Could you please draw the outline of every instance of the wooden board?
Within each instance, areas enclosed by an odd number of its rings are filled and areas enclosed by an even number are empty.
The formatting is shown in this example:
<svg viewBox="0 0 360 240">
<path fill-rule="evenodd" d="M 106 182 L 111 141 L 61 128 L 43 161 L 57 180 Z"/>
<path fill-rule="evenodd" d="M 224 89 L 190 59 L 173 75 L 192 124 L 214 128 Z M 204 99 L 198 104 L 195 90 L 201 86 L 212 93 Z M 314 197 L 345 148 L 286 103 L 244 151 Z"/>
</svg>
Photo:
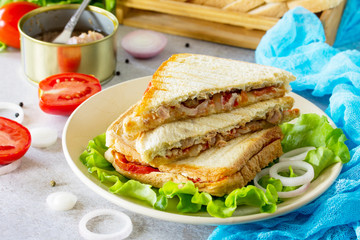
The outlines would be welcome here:
<svg viewBox="0 0 360 240">
<path fill-rule="evenodd" d="M 148 29 L 167 33 L 182 36 L 203 40 L 224 44 L 243 47 L 245 48 L 256 49 L 256 48 L 265 32 L 266 31 L 260 30 L 247 29 L 245 28 L 226 24 L 222 24 L 203 20 L 154 12 L 134 9 L 130 9 L 127 13 L 122 23 L 129 26 Z"/>
<path fill-rule="evenodd" d="M 256 48 L 266 31 L 276 24 L 279 19 L 245 14 L 234 13 L 215 8 L 175 1 L 157 0 L 119 0 L 116 14 L 120 23 L 134 27 L 142 28 L 208 41 L 252 49 Z M 327 41 L 330 45 L 334 43 L 338 26 L 339 25 L 346 0 L 345 0 L 335 8 L 324 11 L 318 15 L 323 24 L 325 30 Z"/>
</svg>

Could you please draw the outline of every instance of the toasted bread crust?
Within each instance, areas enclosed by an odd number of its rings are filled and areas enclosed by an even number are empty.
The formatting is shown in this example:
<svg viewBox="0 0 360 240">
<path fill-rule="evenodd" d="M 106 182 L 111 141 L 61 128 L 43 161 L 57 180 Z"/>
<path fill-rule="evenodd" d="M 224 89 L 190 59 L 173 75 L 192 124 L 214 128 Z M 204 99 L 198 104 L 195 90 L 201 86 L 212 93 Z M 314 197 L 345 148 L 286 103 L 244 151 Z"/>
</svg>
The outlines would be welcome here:
<svg viewBox="0 0 360 240">
<path fill-rule="evenodd" d="M 243 187 L 255 177 L 257 173 L 275 159 L 282 155 L 281 141 L 279 139 L 267 145 L 255 155 L 251 157 L 241 169 L 233 174 L 216 181 L 200 182 L 196 181 L 194 182 L 195 186 L 199 188 L 199 191 L 208 193 L 214 196 L 222 196 L 229 193 L 235 189 Z M 117 166 L 111 157 L 106 157 L 113 165 L 118 172 L 127 177 L 155 187 L 160 188 L 168 181 L 172 181 L 176 183 L 186 183 L 190 179 L 178 173 L 160 172 L 152 172 L 148 174 L 135 174 L 125 171 Z"/>
<path fill-rule="evenodd" d="M 145 165 L 147 165 L 147 163 L 141 160 L 141 157 L 139 153 L 135 150 L 133 146 L 135 145 L 135 140 L 130 140 L 126 138 L 123 136 L 123 132 L 122 123 L 125 117 L 132 113 L 134 109 L 136 106 L 136 104 L 131 107 L 125 112 L 109 126 L 106 132 L 106 146 L 107 146 L 114 149 L 118 152 L 122 154 L 127 156 L 131 156 L 132 158 Z"/>
<path fill-rule="evenodd" d="M 261 169 L 265 167 L 274 160 L 282 155 L 281 140 L 276 140 L 262 149 L 259 153 L 252 157 L 242 169 L 234 174 L 216 182 L 194 183 L 199 189 L 199 191 L 203 191 L 215 196 L 222 196 L 229 193 L 234 190 L 245 186 L 251 181 L 255 178 L 256 174 L 261 171 Z"/>
</svg>

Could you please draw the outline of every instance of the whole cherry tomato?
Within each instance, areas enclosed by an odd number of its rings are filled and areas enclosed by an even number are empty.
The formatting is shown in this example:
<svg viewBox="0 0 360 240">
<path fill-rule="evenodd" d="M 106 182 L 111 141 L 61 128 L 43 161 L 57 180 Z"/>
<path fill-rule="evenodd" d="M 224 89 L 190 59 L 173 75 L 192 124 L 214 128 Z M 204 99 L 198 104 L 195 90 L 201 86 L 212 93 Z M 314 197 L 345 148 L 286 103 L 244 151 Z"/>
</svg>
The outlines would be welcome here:
<svg viewBox="0 0 360 240">
<path fill-rule="evenodd" d="M 0 9 L 0 41 L 4 43 L 9 46 L 16 48 L 20 48 L 20 34 L 18 30 L 18 23 L 22 16 L 31 11 L 39 7 L 39 6 L 33 3 L 27 2 L 14 2 L 3 5 Z"/>
</svg>

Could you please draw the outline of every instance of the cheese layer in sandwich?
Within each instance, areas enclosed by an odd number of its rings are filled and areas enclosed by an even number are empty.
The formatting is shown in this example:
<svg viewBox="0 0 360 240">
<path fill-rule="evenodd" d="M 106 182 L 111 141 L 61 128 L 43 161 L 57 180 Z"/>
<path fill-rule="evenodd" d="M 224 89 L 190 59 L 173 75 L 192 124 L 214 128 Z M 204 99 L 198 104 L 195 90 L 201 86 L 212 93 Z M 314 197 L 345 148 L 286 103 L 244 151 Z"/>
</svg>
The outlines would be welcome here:
<svg viewBox="0 0 360 240">
<path fill-rule="evenodd" d="M 154 74 L 151 81 L 140 102 L 134 109 L 133 113 L 124 119 L 124 130 L 128 138 L 134 138 L 138 133 L 152 129 L 163 124 L 181 119 L 198 117 L 227 111 L 261 101 L 283 96 L 290 89 L 289 82 L 296 79 L 291 73 L 277 68 L 251 63 L 203 55 L 191 54 L 176 54 L 163 63 Z"/>
<path fill-rule="evenodd" d="M 225 146 L 221 148 L 212 148 L 195 157 L 188 158 L 169 164 L 161 165 L 157 168 L 129 162 L 128 156 L 121 154 L 110 148 L 105 154 L 106 159 L 113 165 L 118 172 L 127 177 L 155 187 L 160 188 L 168 181 L 172 181 L 176 183 L 184 183 L 188 181 L 193 181 L 195 185 L 199 190 L 215 196 L 222 196 L 231 192 L 232 190 L 243 187 L 255 177 L 257 173 L 275 159 L 282 155 L 281 140 L 283 135 L 280 128 L 278 126 L 253 133 L 246 134 L 232 140 Z"/>
<path fill-rule="evenodd" d="M 284 122 L 289 121 L 299 116 L 299 109 L 292 109 L 294 101 L 292 97 L 283 97 L 260 102 L 227 112 L 191 119 L 186 119 L 181 121 L 168 123 L 160 126 L 155 129 L 142 133 L 134 140 L 130 140 L 124 137 L 122 125 L 124 118 L 130 114 L 133 108 L 118 118 L 108 129 L 106 133 L 106 142 L 107 146 L 135 160 L 132 161 L 157 167 L 158 165 L 170 163 L 188 157 L 196 156 L 208 149 L 214 147 L 221 147 L 227 144 L 228 141 L 245 134 L 272 127 Z"/>
</svg>

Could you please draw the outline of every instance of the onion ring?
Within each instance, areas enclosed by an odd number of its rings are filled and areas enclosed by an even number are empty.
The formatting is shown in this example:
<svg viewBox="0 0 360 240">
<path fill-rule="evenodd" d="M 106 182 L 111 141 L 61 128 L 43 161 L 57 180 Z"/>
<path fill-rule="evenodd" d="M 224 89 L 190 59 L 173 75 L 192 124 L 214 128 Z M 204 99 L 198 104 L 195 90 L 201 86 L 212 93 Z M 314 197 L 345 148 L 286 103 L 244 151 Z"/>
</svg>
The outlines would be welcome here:
<svg viewBox="0 0 360 240">
<path fill-rule="evenodd" d="M 297 196 L 305 192 L 310 185 L 310 181 L 309 183 L 305 184 L 298 188 L 294 190 L 285 192 L 277 192 L 279 198 L 289 198 Z"/>
<path fill-rule="evenodd" d="M 288 152 L 282 155 L 279 159 L 280 162 L 287 161 L 300 161 L 305 159 L 308 152 L 317 148 L 314 147 L 305 147 L 301 148 L 298 148 Z"/>
<path fill-rule="evenodd" d="M 268 175 L 269 175 L 269 172 L 270 168 L 266 168 L 262 170 L 258 173 L 257 174 L 254 179 L 253 182 L 254 180 L 254 185 L 261 190 L 265 192 L 266 192 L 266 189 L 261 186 L 258 182 L 263 176 Z"/>
<path fill-rule="evenodd" d="M 98 209 L 93 211 L 92 211 L 83 216 L 79 223 L 79 231 L 82 237 L 87 240 L 99 240 L 120 239 L 124 239 L 130 235 L 133 229 L 132 221 L 131 220 L 129 216 L 122 212 L 110 209 Z M 87 223 L 92 219 L 102 215 L 110 215 L 114 216 L 119 219 L 119 223 L 121 223 L 119 229 L 119 231 L 113 233 L 105 234 L 91 232 L 87 227 Z"/>
<path fill-rule="evenodd" d="M 0 102 L 0 109 L 5 109 L 9 110 L 14 111 L 14 112 L 20 114 L 17 117 L 13 118 L 10 119 L 13 120 L 21 124 L 23 122 L 24 116 L 24 112 L 22 108 L 18 105 L 13 103 L 7 102 Z"/>
<path fill-rule="evenodd" d="M 17 169 L 21 164 L 22 160 L 20 159 L 18 160 L 17 160 L 13 162 L 6 165 L 0 165 L 0 175 L 3 175 L 11 172 Z"/>
<path fill-rule="evenodd" d="M 289 198 L 297 196 L 303 193 L 307 190 L 310 185 L 310 181 L 309 183 L 305 184 L 298 188 L 292 191 L 284 192 L 277 192 L 279 198 Z M 270 170 L 270 168 L 266 168 L 257 174 L 253 181 L 254 181 L 254 185 L 261 190 L 265 192 L 266 192 L 266 189 L 261 186 L 258 182 L 262 177 L 268 175 Z"/>
<path fill-rule="evenodd" d="M 308 163 L 303 161 L 286 161 L 284 162 L 280 162 L 274 165 L 270 168 L 269 173 L 270 177 L 272 177 L 278 179 L 282 182 L 283 186 L 298 186 L 309 183 L 314 177 L 314 170 L 311 164 Z M 284 177 L 279 175 L 278 172 L 282 171 L 287 170 L 289 169 L 289 165 L 290 166 L 306 170 L 306 173 L 300 176 L 296 177 Z"/>
</svg>

